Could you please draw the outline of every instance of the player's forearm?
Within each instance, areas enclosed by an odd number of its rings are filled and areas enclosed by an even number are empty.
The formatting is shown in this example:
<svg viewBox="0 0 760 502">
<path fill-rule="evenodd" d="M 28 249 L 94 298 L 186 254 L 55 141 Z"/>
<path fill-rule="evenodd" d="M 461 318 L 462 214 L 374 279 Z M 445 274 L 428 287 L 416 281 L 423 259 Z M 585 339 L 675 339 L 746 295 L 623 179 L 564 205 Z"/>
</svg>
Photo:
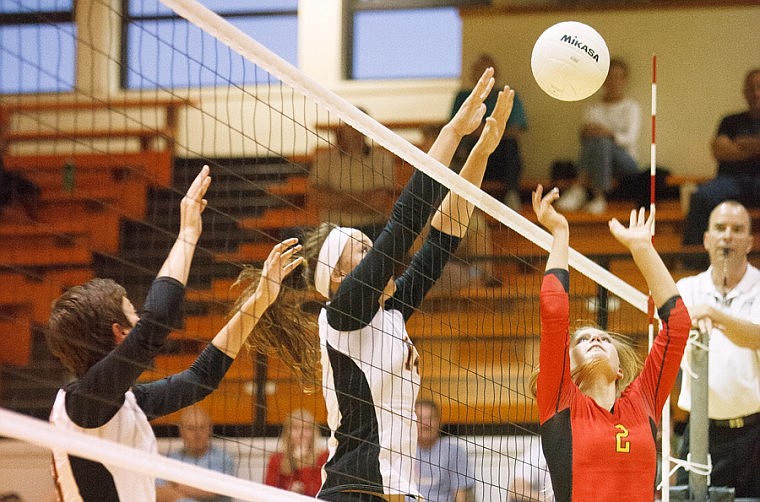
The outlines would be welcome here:
<svg viewBox="0 0 760 502">
<path fill-rule="evenodd" d="M 566 225 L 553 229 L 552 234 L 553 239 L 546 265 L 546 270 L 559 269 L 568 270 L 569 266 L 569 227 Z"/>
<path fill-rule="evenodd" d="M 679 293 L 675 283 L 669 271 L 659 255 L 651 243 L 648 243 L 635 246 L 630 250 L 634 261 L 644 277 L 656 306 L 660 307 L 668 300 Z"/>
<path fill-rule="evenodd" d="M 158 273 L 158 277 L 172 277 L 185 286 L 187 283 L 190 268 L 198 240 L 200 235 L 195 232 L 186 231 L 179 234 L 167 257 Z"/>
<path fill-rule="evenodd" d="M 449 123 L 444 126 L 431 147 L 428 152 L 430 156 L 446 166 L 449 165 L 464 135 L 457 132 L 455 128 Z"/>
<path fill-rule="evenodd" d="M 432 219 L 431 226 L 447 234 L 457 237 L 463 237 L 467 230 L 474 206 L 462 197 L 450 191 L 445 197 Z M 481 150 L 480 144 L 476 144 L 475 148 L 471 152 L 460 173 L 461 178 L 477 186 L 481 186 L 489 154 Z"/>
<path fill-rule="evenodd" d="M 214 338 L 211 343 L 228 356 L 232 358 L 236 357 L 245 341 L 263 315 L 270 304 L 257 290 L 230 319 Z"/>
</svg>

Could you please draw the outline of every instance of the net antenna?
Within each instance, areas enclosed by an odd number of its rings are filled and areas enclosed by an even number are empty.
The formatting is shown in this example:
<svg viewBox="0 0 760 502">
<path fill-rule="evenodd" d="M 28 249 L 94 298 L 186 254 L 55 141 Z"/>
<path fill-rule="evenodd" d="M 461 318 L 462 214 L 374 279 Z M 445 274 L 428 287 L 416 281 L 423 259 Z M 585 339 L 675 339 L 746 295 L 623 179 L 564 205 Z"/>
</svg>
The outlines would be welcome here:
<svg viewBox="0 0 760 502">
<path fill-rule="evenodd" d="M 458 175 L 445 166 L 429 157 L 422 151 L 375 120 L 366 116 L 356 107 L 309 77 L 302 74 L 294 67 L 224 19 L 195 0 L 160 0 L 168 7 L 248 60 L 262 67 L 309 98 L 332 109 L 338 117 L 362 133 L 373 138 L 379 144 L 486 212 L 505 225 L 531 240 L 545 250 L 549 251 L 552 240 L 550 234 L 509 208 L 474 185 L 461 179 Z M 569 265 L 643 312 L 648 312 L 647 296 L 577 251 L 571 248 L 569 254 Z"/>
</svg>

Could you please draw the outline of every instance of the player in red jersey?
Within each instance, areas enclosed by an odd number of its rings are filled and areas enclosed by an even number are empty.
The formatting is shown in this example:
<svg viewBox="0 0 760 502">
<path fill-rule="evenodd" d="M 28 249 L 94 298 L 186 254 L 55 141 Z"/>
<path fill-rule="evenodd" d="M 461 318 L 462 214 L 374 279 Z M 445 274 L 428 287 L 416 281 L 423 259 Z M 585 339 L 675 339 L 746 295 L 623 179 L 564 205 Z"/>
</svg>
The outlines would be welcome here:
<svg viewBox="0 0 760 502">
<path fill-rule="evenodd" d="M 628 228 L 613 218 L 609 223 L 610 232 L 630 251 L 634 261 L 646 280 L 663 324 L 641 370 L 632 347 L 614 335 L 593 327 L 581 328 L 571 336 L 569 332 L 569 277 L 568 264 L 569 232 L 567 220 L 551 205 L 560 197 L 557 188 L 544 195 L 540 184 L 533 194 L 532 204 L 539 222 L 551 232 L 553 239 L 540 295 L 541 321 L 540 368 L 537 378 L 537 398 L 543 448 L 557 501 L 653 501 L 655 492 L 656 454 L 655 437 L 663 406 L 675 381 L 690 329 L 690 318 L 671 276 L 651 241 L 653 214 L 646 218 L 644 210 L 632 211 Z"/>
</svg>

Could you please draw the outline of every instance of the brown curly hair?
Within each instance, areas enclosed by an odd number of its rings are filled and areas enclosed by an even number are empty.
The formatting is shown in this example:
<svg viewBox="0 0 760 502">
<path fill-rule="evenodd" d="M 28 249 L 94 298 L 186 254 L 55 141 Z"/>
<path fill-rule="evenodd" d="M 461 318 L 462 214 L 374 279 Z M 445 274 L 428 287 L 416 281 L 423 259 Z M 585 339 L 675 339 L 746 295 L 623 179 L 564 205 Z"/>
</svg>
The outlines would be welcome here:
<svg viewBox="0 0 760 502">
<path fill-rule="evenodd" d="M 122 286 L 110 279 L 95 278 L 82 285 L 71 287 L 51 304 L 51 312 L 45 332 L 46 341 L 51 351 L 76 377 L 80 378 L 95 364 L 116 347 L 112 327 L 115 322 L 123 326 L 131 326 L 123 310 L 123 301 L 126 296 L 126 291 Z"/>
<path fill-rule="evenodd" d="M 264 313 L 245 342 L 245 348 L 269 356 L 275 356 L 290 368 L 302 388 L 306 392 L 314 392 L 321 387 L 320 347 L 316 321 L 313 316 L 301 309 L 307 298 L 305 291 L 282 284 L 279 297 Z M 230 315 L 235 314 L 256 290 L 262 271 L 259 267 L 245 266 L 239 274 L 233 286 L 244 288 L 235 303 Z"/>
</svg>

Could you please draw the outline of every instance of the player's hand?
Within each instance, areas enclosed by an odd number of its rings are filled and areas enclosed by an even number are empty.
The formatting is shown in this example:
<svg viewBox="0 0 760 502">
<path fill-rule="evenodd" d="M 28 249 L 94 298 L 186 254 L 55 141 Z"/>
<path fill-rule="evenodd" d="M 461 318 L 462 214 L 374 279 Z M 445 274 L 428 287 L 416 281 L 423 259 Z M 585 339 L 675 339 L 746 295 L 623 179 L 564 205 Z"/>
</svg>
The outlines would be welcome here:
<svg viewBox="0 0 760 502">
<path fill-rule="evenodd" d="M 568 227 L 567 219 L 554 208 L 553 204 L 559 197 L 559 188 L 554 188 L 546 193 L 546 195 L 543 194 L 543 187 L 540 183 L 532 194 L 532 206 L 539 222 L 553 234 L 558 230 L 562 229 L 566 230 Z"/>
<path fill-rule="evenodd" d="M 630 250 L 641 247 L 645 247 L 652 246 L 652 234 L 654 223 L 654 211 L 650 212 L 649 217 L 646 217 L 645 208 L 641 207 L 638 211 L 632 210 L 630 214 L 630 221 L 628 229 L 615 218 L 609 221 L 609 227 L 612 234 L 620 243 Z"/>
<path fill-rule="evenodd" d="M 505 86 L 503 90 L 499 92 L 496 104 L 492 113 L 486 120 L 485 126 L 474 148 L 480 150 L 489 155 L 493 152 L 502 140 L 506 128 L 506 124 L 513 107 L 514 99 L 514 92 L 509 86 Z"/>
<path fill-rule="evenodd" d="M 490 93 L 495 83 L 493 76 L 494 72 L 493 68 L 487 68 L 484 72 L 471 92 L 449 123 L 457 134 L 463 137 L 473 132 L 481 123 L 486 112 L 486 108 L 484 101 Z"/>
<path fill-rule="evenodd" d="M 257 289 L 257 294 L 270 305 L 275 301 L 280 292 L 282 281 L 294 270 L 304 262 L 304 258 L 296 255 L 302 248 L 297 238 L 290 238 L 281 242 L 274 246 L 263 266 L 262 273 Z"/>
<path fill-rule="evenodd" d="M 204 197 L 211 183 L 211 179 L 209 174 L 210 170 L 209 166 L 204 165 L 200 172 L 196 177 L 187 191 L 180 204 L 180 229 L 179 233 L 182 238 L 194 244 L 195 244 L 200 237 L 202 230 L 202 220 L 201 215 L 207 205 L 207 201 Z"/>
</svg>

